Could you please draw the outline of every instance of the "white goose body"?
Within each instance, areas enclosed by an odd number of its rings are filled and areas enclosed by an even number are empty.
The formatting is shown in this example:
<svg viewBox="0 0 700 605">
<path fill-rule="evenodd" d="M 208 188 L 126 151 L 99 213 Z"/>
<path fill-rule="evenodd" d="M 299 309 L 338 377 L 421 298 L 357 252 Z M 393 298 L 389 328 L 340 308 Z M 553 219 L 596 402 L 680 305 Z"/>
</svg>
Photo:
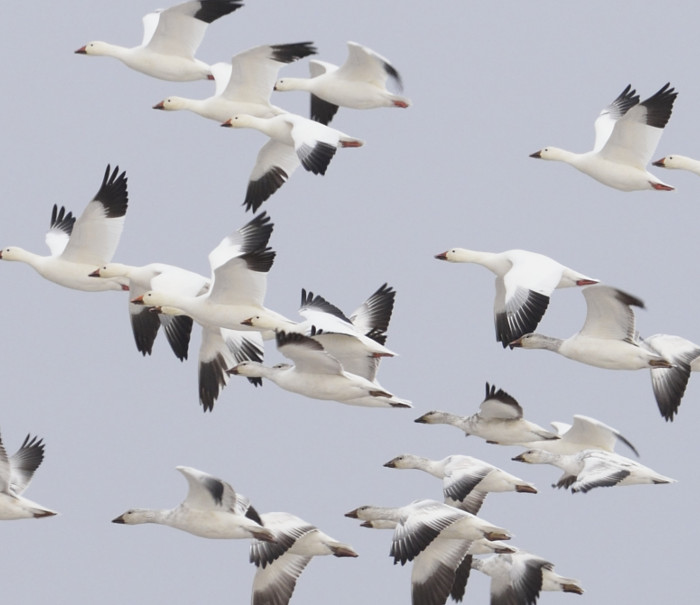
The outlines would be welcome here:
<svg viewBox="0 0 700 605">
<path fill-rule="evenodd" d="M 114 519 L 114 523 L 131 525 L 147 523 L 154 523 L 169 526 L 201 537 L 215 539 L 248 539 L 253 538 L 270 541 L 275 541 L 273 533 L 263 526 L 259 516 L 246 497 L 236 493 L 229 484 L 209 474 L 190 467 L 179 466 L 175 468 L 187 479 L 189 487 L 187 497 L 180 505 L 172 509 L 131 509 Z"/>
<path fill-rule="evenodd" d="M 544 255 L 524 250 L 510 250 L 498 253 L 475 251 L 463 248 L 454 248 L 435 256 L 439 259 L 457 263 L 474 263 L 484 266 L 496 275 L 496 293 L 494 301 L 494 321 L 497 339 L 505 347 L 514 340 L 525 334 L 533 332 L 544 315 L 549 303 L 549 298 L 555 289 L 596 284 L 597 280 L 571 269 Z"/>
<path fill-rule="evenodd" d="M 486 383 L 486 396 L 480 405 L 479 412 L 470 416 L 465 417 L 442 411 L 431 411 L 416 419 L 415 422 L 429 424 L 446 424 L 454 426 L 462 430 L 468 435 L 475 435 L 489 442 L 504 445 L 512 445 L 551 439 L 560 439 L 557 435 L 523 418 L 523 409 L 513 397 L 504 391 Z"/>
<path fill-rule="evenodd" d="M 671 363 L 662 356 L 641 345 L 636 332 L 634 313 L 631 306 L 644 307 L 643 302 L 637 298 L 609 286 L 601 285 L 586 286 L 582 291 L 586 300 L 587 313 L 584 325 L 578 333 L 564 340 L 535 333 L 527 334 L 509 344 L 511 348 L 516 347 L 550 350 L 570 359 L 594 366 L 608 369 L 629 370 L 648 369 L 654 367 L 671 367 Z"/>
<path fill-rule="evenodd" d="M 386 86 L 387 80 L 392 79 L 399 89 L 402 88 L 400 76 L 388 60 L 370 49 L 354 42 L 348 42 L 348 58 L 341 67 L 322 61 L 310 61 L 311 78 L 296 78 L 286 77 L 276 81 L 275 90 L 280 91 L 300 90 L 312 93 L 311 106 L 311 118 L 324 124 L 328 124 L 336 113 L 339 106 L 357 109 L 369 109 L 383 107 L 408 108 L 411 102 L 406 98 L 389 91 Z"/>
<path fill-rule="evenodd" d="M 65 213 L 65 208 L 53 207 L 50 230 L 46 233 L 46 242 L 51 252 L 50 256 L 42 256 L 17 247 L 7 247 L 0 250 L 0 260 L 24 262 L 33 268 L 44 278 L 65 287 L 87 291 L 128 290 L 128 280 L 121 278 L 112 278 L 101 280 L 92 279 L 88 276 L 97 266 L 109 262 L 115 253 L 122 231 L 128 204 L 127 179 L 125 172 L 120 173 L 117 166 L 112 172 L 108 164 L 100 189 L 78 219 L 74 218 L 71 212 Z"/>
<path fill-rule="evenodd" d="M 328 353 L 318 341 L 298 333 L 277 332 L 276 339 L 278 350 L 285 356 L 294 361 L 294 365 L 280 364 L 270 367 L 254 361 L 244 361 L 230 369 L 228 373 L 253 378 L 267 378 L 286 390 L 315 399 L 336 401 L 350 405 L 373 407 L 412 407 L 409 401 L 397 397 L 386 390 L 374 379 L 345 371 L 338 359 Z"/>
<path fill-rule="evenodd" d="M 598 450 L 584 450 L 575 454 L 556 454 L 540 450 L 528 450 L 512 459 L 521 462 L 540 464 L 551 464 L 561 469 L 565 472 L 553 486 L 559 488 L 571 488 L 572 493 L 581 492 L 585 493 L 597 487 L 621 486 L 639 484 L 658 484 L 673 483 L 677 480 L 666 477 L 635 461 L 615 453 Z"/>
<path fill-rule="evenodd" d="M 480 509 L 484 499 L 489 492 L 502 492 L 513 491 L 527 493 L 537 493 L 537 489 L 531 484 L 501 469 L 479 459 L 462 455 L 452 455 L 440 460 L 434 460 L 410 454 L 403 454 L 392 459 L 383 465 L 389 468 L 421 470 L 443 480 L 443 493 L 446 503 L 476 515 Z"/>
<path fill-rule="evenodd" d="M 193 57 L 202 40 L 208 24 L 221 17 L 234 11 L 242 6 L 242 0 L 193 0 L 147 14 L 143 17 L 144 32 L 142 44 L 138 46 L 129 48 L 101 41 L 92 41 L 75 51 L 77 54 L 109 56 L 117 59 L 132 69 L 156 78 L 173 81 L 189 81 L 212 78 L 210 66 Z"/>
<path fill-rule="evenodd" d="M 191 99 L 172 95 L 155 105 L 154 109 L 169 110 L 188 110 L 206 118 L 222 123 L 237 114 L 248 114 L 262 118 L 269 118 L 286 112 L 282 109 L 271 104 L 269 100 L 279 70 L 282 66 L 314 53 L 316 48 L 309 42 L 287 44 L 258 46 L 234 55 L 230 63 L 218 63 L 211 66 L 216 85 L 216 94 L 205 99 Z"/>
<path fill-rule="evenodd" d="M 577 153 L 554 147 L 545 147 L 529 157 L 565 162 L 605 185 L 624 191 L 647 190 L 673 190 L 672 186 L 664 183 L 646 170 L 670 116 L 677 93 L 667 84 L 651 97 L 640 103 L 635 91 L 628 85 L 618 97 L 602 111 L 595 123 L 595 141 L 593 151 Z"/>
<path fill-rule="evenodd" d="M 396 522 L 392 544 L 391 554 L 395 561 L 404 563 L 412 560 L 436 539 L 472 541 L 484 538 L 490 541 L 510 539 L 511 535 L 509 531 L 467 512 L 434 500 L 425 499 L 416 501 L 401 507 L 363 506 L 346 513 L 347 517 L 360 519 L 364 521 L 380 521 Z"/>
</svg>

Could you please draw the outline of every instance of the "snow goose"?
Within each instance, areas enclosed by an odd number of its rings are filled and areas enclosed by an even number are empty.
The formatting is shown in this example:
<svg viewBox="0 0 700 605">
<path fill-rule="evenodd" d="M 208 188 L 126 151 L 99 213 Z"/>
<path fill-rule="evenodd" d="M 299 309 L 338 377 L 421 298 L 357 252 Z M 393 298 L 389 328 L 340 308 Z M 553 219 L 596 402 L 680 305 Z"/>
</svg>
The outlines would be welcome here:
<svg viewBox="0 0 700 605">
<path fill-rule="evenodd" d="M 523 335 L 534 331 L 542 318 L 548 306 L 553 289 L 596 284 L 599 280 L 588 277 L 563 265 L 544 255 L 524 250 L 510 250 L 499 253 L 482 252 L 459 248 L 454 248 L 435 256 L 435 258 L 451 262 L 480 264 L 495 274 L 496 295 L 494 302 L 494 319 L 497 341 L 502 343 L 504 348 L 511 342 Z"/>
<path fill-rule="evenodd" d="M 216 477 L 193 468 L 184 466 L 175 467 L 188 481 L 188 493 L 184 501 L 175 508 L 166 510 L 146 509 L 131 509 L 111 521 L 115 523 L 132 525 L 147 523 L 156 523 L 176 528 L 201 537 L 217 539 L 242 539 L 253 538 L 266 541 L 275 541 L 273 532 L 264 527 L 260 517 L 247 498 L 235 492 L 231 485 Z"/>
<path fill-rule="evenodd" d="M 284 113 L 283 109 L 270 104 L 269 98 L 279 71 L 280 67 L 316 52 L 312 42 L 258 46 L 234 55 L 230 64 L 218 63 L 211 66 L 216 84 L 216 91 L 214 95 L 205 99 L 191 99 L 175 96 L 169 97 L 155 105 L 153 109 L 170 110 L 188 110 L 209 119 L 222 123 L 234 115 L 243 113 L 265 118 Z"/>
<path fill-rule="evenodd" d="M 134 266 L 117 263 L 108 263 L 90 273 L 90 277 L 107 278 L 126 278 L 132 296 L 137 297 L 152 289 L 174 290 L 195 295 L 203 293 L 209 288 L 209 279 L 201 275 L 175 266 L 162 263 L 153 263 L 142 266 Z M 152 354 L 152 348 L 159 329 L 162 325 L 171 348 L 179 360 L 187 359 L 192 323 L 192 319 L 184 314 L 174 316 L 161 313 L 153 313 L 147 307 L 129 302 L 129 310 L 132 329 L 137 348 L 144 356 Z"/>
<path fill-rule="evenodd" d="M 44 445 L 42 440 L 27 435 L 18 451 L 9 458 L 0 436 L 0 520 L 12 520 L 30 518 L 38 518 L 56 515 L 57 513 L 38 504 L 26 498 L 21 495 L 29 484 L 35 471 L 44 459 Z"/>
<path fill-rule="evenodd" d="M 314 556 L 332 555 L 336 557 L 357 557 L 358 555 L 351 546 L 337 541 L 314 526 L 294 515 L 284 512 L 272 512 L 261 514 L 263 525 L 274 534 L 276 542 L 255 541 L 250 544 L 250 561 L 257 567 L 253 582 L 252 605 L 286 605 L 290 600 L 298 579 L 306 566 Z"/>
<path fill-rule="evenodd" d="M 78 54 L 108 56 L 116 58 L 132 69 L 156 78 L 173 81 L 188 81 L 212 78 L 210 66 L 194 57 L 203 38 L 208 24 L 242 7 L 242 0 L 196 0 L 186 2 L 150 13 L 143 17 L 144 35 L 141 45 L 129 48 L 99 41 L 92 41 L 75 51 Z"/>
<path fill-rule="evenodd" d="M 251 378 L 266 378 L 274 382 L 283 389 L 315 399 L 331 400 L 350 405 L 374 407 L 390 407 L 403 408 L 412 407 L 410 402 L 395 396 L 383 388 L 376 380 L 376 357 L 367 368 L 371 375 L 365 376 L 345 371 L 341 362 L 325 350 L 322 344 L 312 338 L 299 333 L 278 331 L 276 335 L 277 348 L 284 356 L 294 361 L 293 365 L 282 363 L 269 367 L 254 361 L 243 361 L 227 371 L 231 374 L 245 376 Z M 353 336 L 337 334 L 337 338 L 344 337 L 350 341 L 354 341 Z"/>
<path fill-rule="evenodd" d="M 225 121 L 222 126 L 237 128 L 254 128 L 268 136 L 270 140 L 260 149 L 248 183 L 244 205 L 247 210 L 257 211 L 261 204 L 280 188 L 297 167 L 301 164 L 304 169 L 315 174 L 324 175 L 338 147 L 359 147 L 363 145 L 363 141 L 324 125 L 291 113 L 285 113 L 268 118 L 261 118 L 246 114 L 238 114 Z"/>
<path fill-rule="evenodd" d="M 490 598 L 490 605 L 535 604 L 542 590 L 547 591 L 559 591 L 583 594 L 583 590 L 577 580 L 563 577 L 553 571 L 553 564 L 538 556 L 519 549 L 517 552 L 509 554 L 497 554 L 485 559 L 474 558 L 471 562 L 471 567 L 491 577 Z"/>
<path fill-rule="evenodd" d="M 700 176 L 700 161 L 682 155 L 673 154 L 664 157 L 656 161 L 652 162 L 652 165 L 665 168 L 686 170 L 694 173 Z"/>
<path fill-rule="evenodd" d="M 389 77 L 401 91 L 402 85 L 400 75 L 387 59 L 366 47 L 354 42 L 348 42 L 348 56 L 344 64 L 339 67 L 330 63 L 314 60 L 310 61 L 311 78 L 284 78 L 277 81 L 275 90 L 280 91 L 299 90 L 311 92 L 311 119 L 328 125 L 340 106 L 358 109 L 369 109 L 381 107 L 393 107 L 406 108 L 410 106 L 410 101 L 406 98 L 392 93 L 385 87 Z"/>
<path fill-rule="evenodd" d="M 672 421 L 679 408 L 681 400 L 685 392 L 691 371 L 700 371 L 700 346 L 686 339 L 679 336 L 664 334 L 657 334 L 643 339 L 642 344 L 672 363 L 671 368 L 656 367 L 650 368 L 653 392 L 661 415 L 668 421 Z"/>
<path fill-rule="evenodd" d="M 128 204 L 127 179 L 125 171 L 120 174 L 118 165 L 112 172 L 108 164 L 100 188 L 78 219 L 61 207 L 53 206 L 50 228 L 46 235 L 46 243 L 52 253 L 48 256 L 41 256 L 17 247 L 8 247 L 0 250 L 0 259 L 27 263 L 45 278 L 65 287 L 87 291 L 128 290 L 128 282 L 122 278 L 113 278 L 98 280 L 88 277 L 96 266 L 105 264 L 110 261 L 116 250 L 122 231 Z"/>
<path fill-rule="evenodd" d="M 452 425 L 464 431 L 466 435 L 474 435 L 480 437 L 490 443 L 505 445 L 511 445 L 551 439 L 560 439 L 557 435 L 523 418 L 523 410 L 517 400 L 501 389 L 497 389 L 486 382 L 486 395 L 477 413 L 467 417 L 459 416 L 448 412 L 438 411 L 431 411 L 416 419 L 415 422 L 429 424 L 447 424 Z"/>
<path fill-rule="evenodd" d="M 635 318 L 632 306 L 644 308 L 644 304 L 641 300 L 613 287 L 602 285 L 587 286 L 582 291 L 586 301 L 587 313 L 584 325 L 578 333 L 564 340 L 535 333 L 527 334 L 508 344 L 511 348 L 520 347 L 527 349 L 543 349 L 555 352 L 570 359 L 598 367 L 609 369 L 632 370 L 655 368 L 669 368 L 673 365 L 662 356 L 641 345 L 635 327 Z"/>
<path fill-rule="evenodd" d="M 536 487 L 505 471 L 486 462 L 470 456 L 452 455 L 440 460 L 433 460 L 411 454 L 402 454 L 383 464 L 389 468 L 422 470 L 438 478 L 443 480 L 443 492 L 446 503 L 473 514 L 478 513 L 488 492 L 498 492 L 513 491 L 525 493 L 537 493 Z"/>
<path fill-rule="evenodd" d="M 445 603 L 448 595 L 454 600 L 459 602 L 463 599 L 471 569 L 471 562 L 474 554 L 513 553 L 516 549 L 498 540 L 492 541 L 482 538 L 471 541 L 461 541 L 438 538 L 432 542 L 419 554 L 413 559 L 412 578 L 412 601 L 415 605 L 426 603 L 438 605 Z M 399 522 L 380 519 L 373 519 L 362 522 L 361 526 L 377 529 L 395 529 Z M 444 542 L 451 542 L 447 546 Z"/>
<path fill-rule="evenodd" d="M 579 415 L 574 415 L 573 424 L 569 425 L 565 423 L 557 422 L 551 423 L 559 433 L 560 439 L 530 442 L 526 446 L 531 449 L 540 449 L 559 454 L 574 454 L 587 449 L 597 449 L 613 453 L 617 443 L 622 442 L 638 456 L 638 452 L 634 445 L 617 430 L 598 420 L 587 416 Z"/>
<path fill-rule="evenodd" d="M 659 474 L 635 461 L 615 453 L 598 450 L 584 450 L 575 454 L 557 454 L 541 450 L 531 449 L 511 459 L 517 461 L 536 464 L 551 464 L 561 469 L 565 472 L 553 486 L 559 488 L 571 488 L 572 493 L 581 492 L 585 493 L 596 487 L 620 486 L 638 484 L 658 484 L 673 483 L 677 481 Z"/>
<path fill-rule="evenodd" d="M 413 561 L 412 576 L 412 604 L 443 604 L 451 593 L 457 600 L 459 591 L 463 594 L 468 572 L 464 575 L 463 563 L 474 543 L 484 539 L 491 541 L 511 538 L 508 531 L 466 512 L 433 500 L 419 500 L 408 505 L 395 508 L 388 507 L 362 506 L 345 514 L 349 517 L 364 520 L 363 526 L 390 528 L 393 522 L 395 526 L 390 554 L 394 559 L 394 564 L 399 562 L 403 565 L 409 561 Z"/>
<path fill-rule="evenodd" d="M 256 316 L 246 319 L 242 324 L 269 332 L 280 330 L 304 334 L 312 337 L 323 345 L 330 354 L 336 356 L 342 354 L 335 346 L 338 341 L 336 334 L 353 336 L 358 342 L 356 353 L 361 359 L 370 356 L 392 356 L 396 354 L 384 345 L 395 299 L 395 290 L 385 283 L 348 317 L 337 307 L 321 296 L 302 288 L 299 314 L 304 317 L 305 321 L 298 323 L 277 320 L 270 316 Z M 348 351 L 347 347 L 348 339 L 341 337 L 339 341 L 344 351 Z"/>
<path fill-rule="evenodd" d="M 565 162 L 587 175 L 608 186 L 624 191 L 645 190 L 649 189 L 670 191 L 675 188 L 664 183 L 646 170 L 670 116 L 677 94 L 668 82 L 651 97 L 640 103 L 639 97 L 629 84 L 609 106 L 602 110 L 595 123 L 595 141 L 593 150 L 585 153 L 576 153 L 553 147 L 546 147 L 530 155 L 530 157 Z"/>
<path fill-rule="evenodd" d="M 263 212 L 223 240 L 208 256 L 212 272 L 210 289 L 197 295 L 180 289 L 154 289 L 132 299 L 132 303 L 155 307 L 166 314 L 177 315 L 188 315 L 204 329 L 199 358 L 199 379 L 200 401 L 205 411 L 210 411 L 221 389 L 226 385 L 228 378 L 225 370 L 237 362 L 247 360 L 261 361 L 263 353 L 262 337 L 259 331 L 241 325 L 244 319 L 253 315 L 276 314 L 262 305 L 266 289 L 267 275 L 276 254 L 267 246 L 273 227 L 269 217 Z M 260 380 L 252 380 L 256 384 L 260 384 Z"/>
<path fill-rule="evenodd" d="M 359 507 L 345 514 L 346 517 L 369 521 L 377 520 L 392 521 L 396 523 L 390 555 L 394 557 L 394 562 L 404 563 L 412 560 L 434 540 L 438 538 L 471 541 L 482 539 L 493 541 L 511 539 L 511 533 L 507 530 L 469 513 L 435 500 L 421 499 L 400 507 L 387 507 L 367 505 Z"/>
</svg>

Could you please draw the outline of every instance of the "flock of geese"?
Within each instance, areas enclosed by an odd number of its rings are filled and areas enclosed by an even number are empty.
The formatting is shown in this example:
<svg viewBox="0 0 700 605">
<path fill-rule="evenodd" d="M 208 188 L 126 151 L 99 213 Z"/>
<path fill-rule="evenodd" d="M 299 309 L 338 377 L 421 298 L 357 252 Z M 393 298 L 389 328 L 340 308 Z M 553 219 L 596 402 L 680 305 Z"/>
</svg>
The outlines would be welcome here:
<svg viewBox="0 0 700 605">
<path fill-rule="evenodd" d="M 80 291 L 126 290 L 134 341 L 142 355 L 150 354 L 160 328 L 177 358 L 185 360 L 194 323 L 202 328 L 198 376 L 199 402 L 209 413 L 232 375 L 244 377 L 257 387 L 266 378 L 286 390 L 311 398 L 369 407 L 410 408 L 412 403 L 382 386 L 376 379 L 381 359 L 396 355 L 385 343 L 397 292 L 385 283 L 348 314 L 321 296 L 302 289 L 298 322 L 264 306 L 268 274 L 277 254 L 270 246 L 274 225 L 266 210 L 255 215 L 244 225 L 221 240 L 209 253 L 210 276 L 161 263 L 131 266 L 113 262 L 128 208 L 127 176 L 117 167 L 107 166 L 97 193 L 78 217 L 63 207 L 53 206 L 46 242 L 51 253 L 46 257 L 12 246 L 0 250 L 0 260 L 25 262 L 48 280 Z M 143 44 L 130 49 L 94 40 L 77 50 L 78 54 L 111 56 L 146 75 L 172 81 L 215 80 L 215 95 L 203 100 L 172 96 L 154 105 L 159 110 L 188 110 L 232 128 L 255 128 L 270 137 L 258 154 L 243 196 L 245 209 L 254 213 L 282 186 L 297 167 L 323 176 L 337 149 L 361 146 L 363 141 L 328 126 L 339 108 L 410 107 L 410 100 L 387 90 L 387 81 L 400 88 L 400 75 L 388 60 L 360 44 L 348 42 L 348 60 L 341 66 L 310 60 L 310 78 L 278 78 L 280 67 L 316 53 L 312 42 L 259 46 L 236 54 L 229 63 L 208 65 L 194 57 L 208 24 L 242 7 L 242 0 L 194 0 L 145 15 Z M 679 336 L 660 334 L 642 339 L 636 331 L 633 307 L 644 307 L 642 300 L 532 251 L 512 250 L 496 253 L 453 248 L 435 256 L 442 261 L 480 264 L 495 274 L 494 322 L 497 341 L 504 347 L 549 350 L 579 362 L 607 369 L 650 370 L 653 393 L 662 416 L 670 422 L 678 411 L 691 372 L 700 370 L 700 347 Z M 413 605 L 436 605 L 463 598 L 471 569 L 491 576 L 491 605 L 533 604 L 542 591 L 584 592 L 579 581 L 556 574 L 550 561 L 506 543 L 512 532 L 477 515 L 487 495 L 496 492 L 538 493 L 534 485 L 473 456 L 451 455 L 439 461 L 405 453 L 385 463 L 388 468 L 422 470 L 442 480 L 443 501 L 424 499 L 399 507 L 361 506 L 345 514 L 370 528 L 392 530 L 390 554 L 396 564 L 412 563 L 411 589 Z M 206 538 L 251 540 L 250 559 L 256 568 L 252 591 L 252 605 L 288 604 L 300 575 L 313 556 L 357 557 L 355 550 L 290 512 L 260 513 L 225 481 L 190 467 L 177 466 L 189 485 L 186 498 L 170 510 L 130 509 L 112 521 L 121 524 L 161 523 Z M 571 425 L 555 422 L 551 431 L 526 420 L 516 398 L 490 384 L 477 413 L 465 417 L 444 411 L 429 411 L 414 420 L 422 424 L 449 424 L 490 443 L 522 446 L 525 450 L 512 460 L 533 464 L 551 464 L 564 472 L 553 486 L 584 493 L 597 487 L 670 483 L 674 480 L 613 451 L 620 441 L 637 456 L 635 447 L 617 430 L 593 418 L 576 414 Z M 530 157 L 563 161 L 606 185 L 623 190 L 673 190 L 647 170 L 678 93 L 667 84 L 643 102 L 629 85 L 595 120 L 595 149 L 582 155 L 547 146 Z M 0 519 L 38 518 L 57 514 L 22 495 L 44 457 L 44 441 L 29 435 L 11 457 L 0 440 Z M 580 286 L 588 309 L 581 330 L 566 340 L 535 333 L 555 289 Z M 290 113 L 269 103 L 272 90 L 310 92 L 310 118 Z M 654 161 L 654 166 L 700 171 L 700 162 L 676 154 Z M 263 365 L 264 343 L 271 340 L 291 364 Z"/>
</svg>

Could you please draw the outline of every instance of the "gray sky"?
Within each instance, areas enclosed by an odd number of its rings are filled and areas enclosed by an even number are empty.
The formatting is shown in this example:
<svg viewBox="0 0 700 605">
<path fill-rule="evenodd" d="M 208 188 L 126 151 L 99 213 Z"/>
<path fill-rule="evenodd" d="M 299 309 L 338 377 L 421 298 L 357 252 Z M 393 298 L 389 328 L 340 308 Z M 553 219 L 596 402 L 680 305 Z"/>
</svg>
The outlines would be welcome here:
<svg viewBox="0 0 700 605">
<path fill-rule="evenodd" d="M 379 379 L 386 388 L 414 402 L 414 410 L 357 408 L 290 395 L 269 382 L 259 389 L 233 378 L 210 414 L 203 414 L 197 400 L 197 328 L 185 364 L 176 360 L 162 338 L 146 360 L 136 351 L 128 322 L 126 294 L 77 292 L 54 285 L 19 263 L 0 265 L 3 354 L 0 427 L 7 451 L 15 451 L 28 431 L 46 439 L 46 458 L 25 495 L 61 513 L 57 518 L 1 524 L 3 600 L 15 603 L 246 603 L 254 574 L 246 541 L 213 541 L 159 526 L 124 527 L 109 522 L 130 507 L 170 508 L 184 499 L 187 484 L 173 467 L 186 464 L 221 477 L 250 498 L 259 511 L 289 511 L 358 550 L 359 559 L 316 558 L 299 580 L 292 604 L 410 603 L 410 567 L 394 566 L 389 556 L 390 533 L 363 529 L 342 514 L 362 504 L 401 505 L 417 498 L 440 498 L 440 482 L 419 472 L 387 470 L 381 464 L 404 451 L 435 458 L 457 453 L 477 456 L 537 484 L 540 494 L 491 494 L 481 516 L 514 532 L 513 544 L 553 561 L 559 573 L 581 580 L 585 595 L 543 594 L 541 603 L 683 602 L 695 590 L 698 484 L 694 461 L 700 380 L 693 376 L 675 422 L 666 424 L 655 407 L 648 372 L 617 372 L 588 367 L 542 351 L 503 350 L 495 340 L 492 318 L 493 275 L 479 266 L 441 263 L 432 256 L 453 246 L 492 251 L 520 248 L 537 251 L 644 299 L 648 310 L 636 313 L 642 336 L 664 331 L 700 342 L 695 312 L 700 286 L 687 273 L 696 254 L 700 180 L 694 174 L 651 169 L 678 191 L 623 193 L 601 185 L 566 165 L 532 161 L 527 155 L 548 144 L 582 152 L 592 147 L 594 117 L 630 82 L 644 100 L 669 80 L 680 93 L 655 157 L 676 153 L 700 157 L 699 123 L 693 117 L 700 91 L 693 51 L 697 44 L 697 6 L 686 0 L 661 9 L 650 2 L 444 2 L 438 7 L 396 0 L 266 2 L 247 0 L 244 8 L 210 26 L 197 57 L 213 63 L 255 45 L 313 40 L 323 61 L 342 63 L 347 39 L 367 45 L 389 58 L 401 73 L 412 108 L 339 112 L 332 125 L 367 142 L 364 148 L 339 150 L 323 178 L 299 170 L 264 206 L 276 225 L 270 242 L 278 254 L 268 280 L 267 306 L 294 318 L 303 286 L 350 312 L 386 280 L 398 293 L 387 345 L 401 356 L 382 362 Z M 133 46 L 141 40 L 141 16 L 156 7 L 149 1 L 99 2 L 68 0 L 59 4 L 16 3 L 0 25 L 5 46 L 0 189 L 5 211 L 0 227 L 0 245 L 17 245 L 41 253 L 53 203 L 63 204 L 78 215 L 97 190 L 107 162 L 128 173 L 130 205 L 116 260 L 131 264 L 166 262 L 208 273 L 207 254 L 223 237 L 252 218 L 241 207 L 250 170 L 265 138 L 256 132 L 226 130 L 194 114 L 155 112 L 150 107 L 170 94 L 201 98 L 211 95 L 211 82 L 175 83 L 150 79 L 109 58 L 76 56 L 73 51 L 93 38 Z M 528 418 L 542 425 L 585 413 L 618 428 L 638 447 L 642 463 L 679 481 L 673 485 L 600 489 L 575 495 L 549 488 L 559 471 L 509 461 L 521 450 L 488 445 L 449 427 L 414 424 L 413 419 L 432 408 L 471 414 L 482 400 L 486 380 L 518 398 Z M 579 291 L 557 291 L 539 331 L 564 338 L 581 327 L 586 306 Z M 273 103 L 306 115 L 309 100 L 305 92 L 274 93 Z M 474 571 L 466 595 L 470 603 L 488 603 L 488 581 Z M 307 75 L 304 60 L 281 73 Z M 267 361 L 281 358 L 268 342 Z"/>
</svg>

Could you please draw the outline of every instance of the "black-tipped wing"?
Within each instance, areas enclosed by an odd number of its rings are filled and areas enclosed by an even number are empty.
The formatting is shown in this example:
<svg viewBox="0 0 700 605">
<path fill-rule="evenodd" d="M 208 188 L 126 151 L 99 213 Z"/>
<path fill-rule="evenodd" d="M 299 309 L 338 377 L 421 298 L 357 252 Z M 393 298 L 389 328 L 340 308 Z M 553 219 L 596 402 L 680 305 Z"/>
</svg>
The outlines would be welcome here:
<svg viewBox="0 0 700 605">
<path fill-rule="evenodd" d="M 461 502 L 473 491 L 492 469 L 484 466 L 484 467 L 472 469 L 458 469 L 446 475 L 443 481 L 443 492 L 444 496 L 452 499 Z"/>
<path fill-rule="evenodd" d="M 315 323 L 315 313 L 329 314 L 349 324 L 353 323 L 339 308 L 328 301 L 323 297 L 315 294 L 302 288 L 301 295 L 301 302 L 299 312 L 302 316 L 309 320 L 311 323 Z"/>
<path fill-rule="evenodd" d="M 71 212 L 66 213 L 65 207 L 61 206 L 60 209 L 54 204 L 52 212 L 50 227 L 46 234 L 46 243 L 53 257 L 61 254 L 65 248 L 69 240 L 76 219 L 73 216 Z"/>
<path fill-rule="evenodd" d="M 396 295 L 396 291 L 385 283 L 379 288 L 358 308 L 350 315 L 350 320 L 359 331 L 383 345 L 386 339 L 386 335 L 393 311 Z"/>
<path fill-rule="evenodd" d="M 159 314 L 151 311 L 148 307 L 130 304 L 130 320 L 133 334 L 137 349 L 144 356 L 152 354 L 152 348 L 161 324 Z"/>
<path fill-rule="evenodd" d="M 231 330 L 211 328 L 203 328 L 202 339 L 199 356 L 199 398 L 204 411 L 211 411 L 220 392 L 226 385 L 229 378 L 225 370 L 242 361 L 249 360 L 261 362 L 263 358 L 262 338 L 260 334 L 251 332 L 245 333 Z M 256 386 L 263 384 L 260 378 L 249 378 L 250 382 Z"/>
<path fill-rule="evenodd" d="M 10 486 L 16 494 L 21 494 L 29 484 L 35 471 L 43 460 L 45 447 L 42 439 L 35 437 L 31 437 L 28 433 L 18 451 L 9 458 L 10 470 Z"/>
<path fill-rule="evenodd" d="M 526 334 L 534 332 L 545 313 L 549 303 L 549 296 L 523 288 L 517 288 L 512 296 L 502 306 L 498 303 L 506 299 L 502 279 L 496 279 L 496 299 L 494 307 L 494 315 L 497 340 L 504 348 L 511 342 Z"/>
<path fill-rule="evenodd" d="M 690 364 L 700 357 L 700 348 L 696 344 L 681 337 L 667 334 L 657 334 L 645 339 L 642 343 L 669 361 L 674 365 L 670 368 L 652 368 L 651 375 L 653 392 L 661 415 L 668 421 L 672 421 L 679 408 L 681 400 L 685 392 L 692 368 Z"/>
<path fill-rule="evenodd" d="M 606 159 L 630 165 L 643 169 L 651 160 L 666 125 L 671 115 L 674 102 L 677 94 L 668 83 L 656 93 L 644 101 L 630 108 L 620 119 L 616 121 L 610 137 L 600 151 L 601 155 Z"/>
<path fill-rule="evenodd" d="M 310 94 L 310 118 L 313 120 L 325 125 L 328 125 L 332 120 L 339 108 L 339 106 L 324 100 L 314 94 Z"/>
<path fill-rule="evenodd" d="M 158 315 L 162 325 L 168 342 L 173 352 L 179 360 L 183 361 L 187 359 L 190 338 L 193 325 L 193 321 L 191 317 L 183 315 L 176 316 L 162 315 Z"/>
<path fill-rule="evenodd" d="M 303 142 L 297 149 L 297 155 L 304 169 L 313 173 L 324 175 L 330 162 L 337 151 L 337 147 L 328 143 L 318 141 L 313 146 Z"/>
<path fill-rule="evenodd" d="M 265 201 L 283 185 L 300 164 L 300 160 L 292 145 L 285 144 L 271 138 L 260 150 L 257 156 L 255 165 L 249 178 L 244 205 L 247 210 L 257 211 L 261 204 Z"/>
<path fill-rule="evenodd" d="M 487 381 L 485 399 L 480 405 L 479 415 L 484 418 L 517 419 L 523 417 L 523 411 L 516 399 L 501 389 L 491 385 Z"/>
<path fill-rule="evenodd" d="M 98 266 L 108 263 L 115 253 L 122 231 L 128 203 L 127 181 L 126 172 L 119 173 L 119 166 L 112 171 L 108 165 L 99 191 L 74 223 L 71 236 L 61 256 L 67 261 Z"/>
<path fill-rule="evenodd" d="M 639 104 L 646 109 L 646 114 L 645 119 L 648 126 L 663 129 L 670 118 L 674 102 L 678 94 L 670 85 L 670 83 L 666 83 L 662 88 L 653 95 Z"/>
<path fill-rule="evenodd" d="M 464 517 L 464 513 L 456 509 L 452 510 L 447 506 L 439 505 L 433 506 L 422 506 L 416 514 L 411 514 L 398 524 L 394 532 L 390 554 L 394 559 L 394 563 L 401 562 L 402 565 L 412 560 L 428 547 L 431 542 L 436 539 L 445 528 Z"/>
<path fill-rule="evenodd" d="M 594 150 L 597 151 L 603 147 L 609 138 L 617 121 L 632 107 L 639 103 L 639 96 L 629 83 L 622 92 L 612 103 L 602 110 L 595 122 L 595 135 Z"/>
<path fill-rule="evenodd" d="M 243 6 L 243 0 L 201 0 L 197 3 L 200 5 L 198 10 L 194 13 L 193 17 L 208 24 L 218 19 L 235 11 Z"/>
<path fill-rule="evenodd" d="M 262 175 L 258 180 L 249 180 L 245 198 L 243 204 L 246 211 L 251 211 L 256 212 L 263 202 L 267 200 L 274 193 L 285 183 L 288 178 L 287 174 L 283 169 L 278 166 L 271 166 L 267 172 Z"/>
</svg>

